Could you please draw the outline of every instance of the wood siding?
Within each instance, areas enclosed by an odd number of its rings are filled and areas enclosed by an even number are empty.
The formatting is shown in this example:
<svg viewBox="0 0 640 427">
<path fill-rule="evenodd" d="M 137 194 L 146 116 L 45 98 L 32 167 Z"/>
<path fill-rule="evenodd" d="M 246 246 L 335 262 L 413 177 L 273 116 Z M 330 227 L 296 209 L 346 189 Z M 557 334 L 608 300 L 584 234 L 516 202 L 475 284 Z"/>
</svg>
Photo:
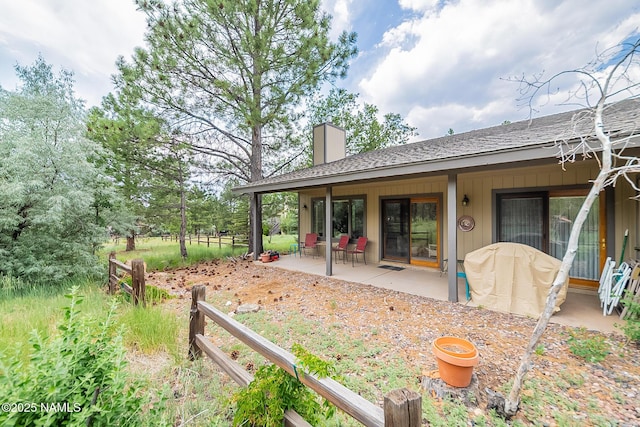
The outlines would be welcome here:
<svg viewBox="0 0 640 427">
<path fill-rule="evenodd" d="M 493 243 L 494 205 L 493 196 L 494 190 L 514 189 L 512 190 L 559 188 L 565 186 L 587 185 L 597 175 L 598 167 L 596 161 L 583 161 L 566 165 L 564 170 L 557 164 L 458 174 L 458 187 L 457 216 L 470 215 L 475 219 L 475 228 L 468 232 L 458 232 L 458 258 L 462 259 L 469 252 Z M 447 201 L 447 176 L 430 177 L 342 186 L 333 187 L 333 198 L 352 195 L 366 195 L 366 232 L 369 242 L 367 249 L 367 259 L 376 262 L 380 260 L 381 253 L 380 242 L 381 231 L 380 216 L 380 198 L 396 196 L 403 197 L 441 196 L 442 222 L 440 226 L 442 237 L 441 258 L 446 258 L 448 236 L 447 231 L 448 221 L 456 221 L 456 218 L 450 218 L 446 211 Z M 629 239 L 625 257 L 635 256 L 634 247 L 638 245 L 638 201 L 630 199 L 635 192 L 627 182 L 621 181 L 615 188 L 615 253 L 618 258 L 622 247 L 622 239 L 625 229 L 629 228 Z M 300 193 L 300 236 L 310 231 L 311 221 L 311 198 L 324 197 L 324 188 Z M 461 198 L 466 194 L 470 200 L 468 206 L 461 206 Z"/>
</svg>

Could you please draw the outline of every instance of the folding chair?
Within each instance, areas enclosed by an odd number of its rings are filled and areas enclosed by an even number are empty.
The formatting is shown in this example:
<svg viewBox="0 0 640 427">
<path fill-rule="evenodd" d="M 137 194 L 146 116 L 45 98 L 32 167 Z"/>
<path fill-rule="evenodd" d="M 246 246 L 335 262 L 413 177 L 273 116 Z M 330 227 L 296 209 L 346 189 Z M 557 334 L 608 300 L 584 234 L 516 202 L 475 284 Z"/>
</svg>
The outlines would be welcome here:
<svg viewBox="0 0 640 427">
<path fill-rule="evenodd" d="M 302 248 L 304 252 L 305 256 L 307 254 L 305 250 L 310 249 L 317 253 L 318 251 L 318 246 L 317 241 L 318 237 L 317 233 L 307 233 L 305 237 L 305 241 L 302 244 Z M 314 259 L 315 258 L 315 254 L 313 254 Z"/>
<path fill-rule="evenodd" d="M 342 235 L 337 245 L 332 247 L 332 251 L 338 254 L 341 253 L 343 254 L 343 263 L 346 263 L 347 249 L 347 248 L 349 241 L 349 236 L 347 235 Z M 335 259 L 337 264 L 338 259 L 337 254 Z"/>
<path fill-rule="evenodd" d="M 366 237 L 358 237 L 355 248 L 346 252 L 352 255 L 352 266 L 354 266 L 357 259 L 357 254 L 362 254 L 365 265 L 366 265 L 366 251 L 365 251 L 368 240 Z"/>
</svg>

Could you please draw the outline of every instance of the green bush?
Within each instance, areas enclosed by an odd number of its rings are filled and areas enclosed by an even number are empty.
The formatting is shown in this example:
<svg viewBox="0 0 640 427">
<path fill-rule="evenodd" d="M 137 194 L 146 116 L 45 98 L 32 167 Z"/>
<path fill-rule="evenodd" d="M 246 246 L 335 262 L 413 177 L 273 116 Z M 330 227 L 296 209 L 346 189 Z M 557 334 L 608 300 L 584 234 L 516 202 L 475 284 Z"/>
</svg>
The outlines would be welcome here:
<svg viewBox="0 0 640 427">
<path fill-rule="evenodd" d="M 610 348 L 603 336 L 599 335 L 595 335 L 589 336 L 585 328 L 583 327 L 569 332 L 569 337 L 567 341 L 570 350 L 573 354 L 582 358 L 591 363 L 598 363 L 604 360 L 606 356 L 610 353 Z"/>
<path fill-rule="evenodd" d="M 143 391 L 141 382 L 130 380 L 126 370 L 125 350 L 120 333 L 114 330 L 115 303 L 103 323 L 80 316 L 78 305 L 83 301 L 75 286 L 68 296 L 70 303 L 65 309 L 64 317 L 58 326 L 60 334 L 54 337 L 43 338 L 37 331 L 32 332 L 30 340 L 32 348 L 28 364 L 16 358 L 0 357 L 0 395 L 5 403 L 13 405 L 0 412 L 0 425 L 7 426 L 35 425 L 40 426 L 74 426 L 157 425 L 161 423 L 158 410 L 159 404 L 153 405 Z"/>
<path fill-rule="evenodd" d="M 245 388 L 239 391 L 234 397 L 237 407 L 233 422 L 233 426 L 245 426 L 278 427 L 283 425 L 285 410 L 293 409 L 306 420 L 313 425 L 322 425 L 322 421 L 334 416 L 335 408 L 326 401 L 321 404 L 316 394 L 297 379 L 275 365 L 270 364 L 260 367 L 256 372 L 254 380 Z M 334 369 L 331 364 L 320 359 L 295 343 L 292 351 L 298 360 L 297 371 L 302 376 L 306 371 L 315 374 L 320 378 L 334 375 Z"/>
<path fill-rule="evenodd" d="M 627 314 L 625 323 L 621 325 L 618 325 L 629 341 L 640 343 L 640 302 L 631 297 L 625 297 L 622 301 L 623 305 L 627 308 Z"/>
</svg>

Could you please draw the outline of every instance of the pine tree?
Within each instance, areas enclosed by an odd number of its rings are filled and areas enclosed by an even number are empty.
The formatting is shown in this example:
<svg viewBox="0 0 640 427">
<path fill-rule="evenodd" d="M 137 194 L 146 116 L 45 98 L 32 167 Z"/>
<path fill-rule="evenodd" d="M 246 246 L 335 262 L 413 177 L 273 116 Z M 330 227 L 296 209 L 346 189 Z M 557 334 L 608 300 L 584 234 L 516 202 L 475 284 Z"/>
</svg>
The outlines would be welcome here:
<svg viewBox="0 0 640 427">
<path fill-rule="evenodd" d="M 194 149 L 211 156 L 215 172 L 236 178 L 241 182 L 254 182 L 277 170 L 277 165 L 270 171 L 264 171 L 264 159 L 270 157 L 279 160 L 281 166 L 290 159 L 282 159 L 282 146 L 287 142 L 273 138 L 288 127 L 301 98 L 310 95 L 321 83 L 346 74 L 347 60 L 355 54 L 355 34 L 343 33 L 336 44 L 329 40 L 330 16 L 320 11 L 320 0 L 221 0 L 214 3 L 201 0 L 181 0 L 169 5 L 159 0 L 138 0 L 139 7 L 146 13 L 148 22 L 147 47 L 136 51 L 131 64 L 119 60 L 120 76 L 116 79 L 120 87 L 152 104 L 169 117 L 172 124 L 200 140 L 191 142 Z M 261 197 L 251 197 L 251 224 L 261 224 Z M 257 254 L 263 247 L 259 247 L 254 249 Z"/>
</svg>

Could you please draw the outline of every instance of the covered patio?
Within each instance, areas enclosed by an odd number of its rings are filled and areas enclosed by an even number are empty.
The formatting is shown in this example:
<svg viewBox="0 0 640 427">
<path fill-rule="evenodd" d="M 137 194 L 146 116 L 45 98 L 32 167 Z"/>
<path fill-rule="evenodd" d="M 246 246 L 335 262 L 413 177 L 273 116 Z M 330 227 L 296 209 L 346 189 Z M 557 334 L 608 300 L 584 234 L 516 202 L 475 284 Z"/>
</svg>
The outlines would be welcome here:
<svg viewBox="0 0 640 427">
<path fill-rule="evenodd" d="M 386 262 L 365 264 L 361 262 L 352 266 L 351 262 L 343 263 L 339 261 L 333 264 L 332 278 L 364 284 L 433 299 L 445 301 L 449 300 L 449 288 L 447 275 L 442 275 L 440 270 Z M 570 288 L 566 301 L 562 304 L 560 312 L 554 314 L 551 318 L 550 322 L 573 327 L 581 327 L 606 333 L 616 332 L 621 335 L 621 331 L 613 324 L 622 322 L 615 313 L 609 316 L 603 316 L 599 300 L 596 292 Z M 273 268 L 278 268 L 323 276 L 326 272 L 326 262 L 324 257 L 320 256 L 315 257 L 296 254 L 281 256 L 277 261 L 260 264 Z M 463 279 L 458 279 L 458 304 L 476 306 L 472 301 L 466 301 L 465 284 Z"/>
</svg>

